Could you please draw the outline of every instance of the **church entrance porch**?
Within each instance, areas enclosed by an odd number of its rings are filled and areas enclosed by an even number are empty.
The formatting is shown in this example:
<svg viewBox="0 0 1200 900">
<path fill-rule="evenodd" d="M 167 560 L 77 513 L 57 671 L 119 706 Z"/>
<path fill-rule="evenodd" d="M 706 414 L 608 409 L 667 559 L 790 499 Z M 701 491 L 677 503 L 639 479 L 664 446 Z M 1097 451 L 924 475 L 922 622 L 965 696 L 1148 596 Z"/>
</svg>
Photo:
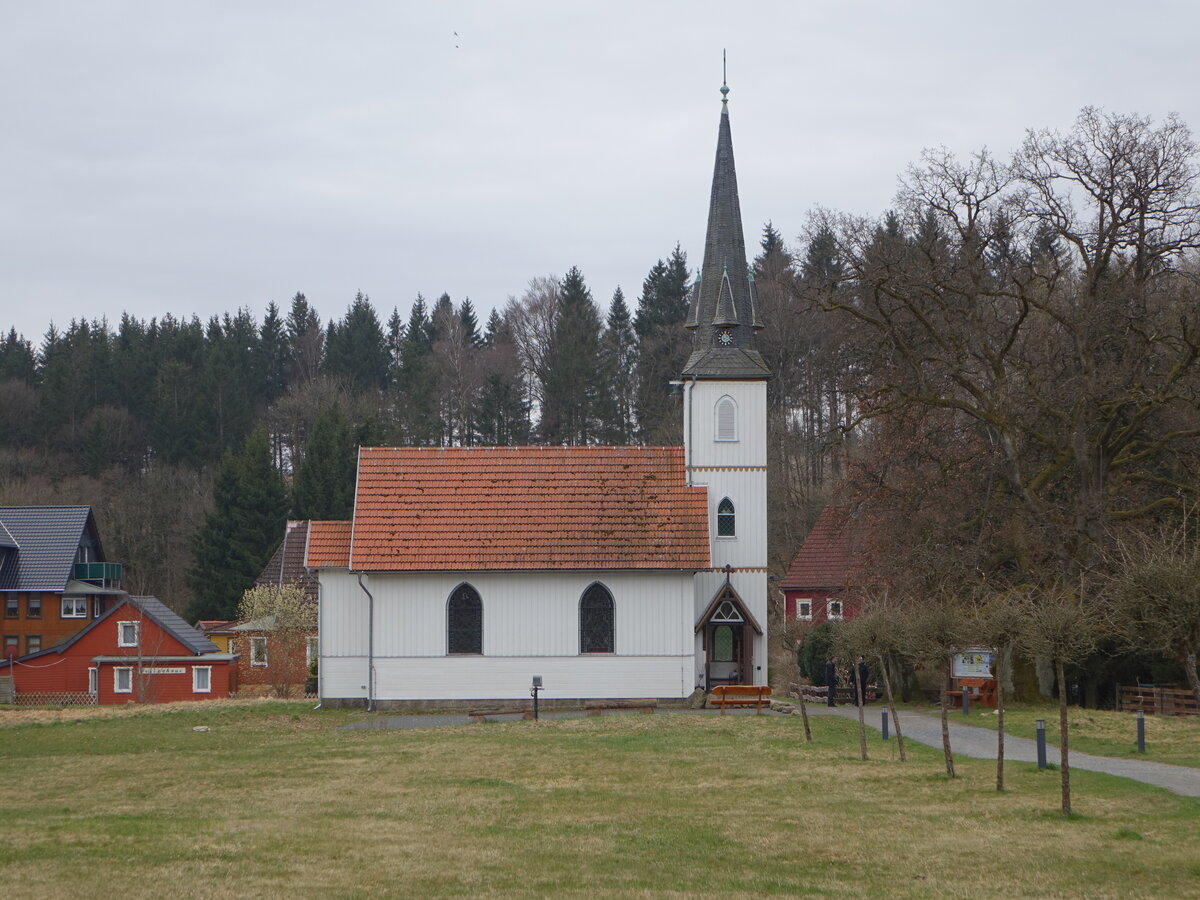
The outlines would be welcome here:
<svg viewBox="0 0 1200 900">
<path fill-rule="evenodd" d="M 696 625 L 696 631 L 703 635 L 703 648 L 705 656 L 705 691 L 710 692 L 714 686 L 722 684 L 754 684 L 754 655 L 755 635 L 763 632 L 730 583 L 726 580 Z"/>
</svg>

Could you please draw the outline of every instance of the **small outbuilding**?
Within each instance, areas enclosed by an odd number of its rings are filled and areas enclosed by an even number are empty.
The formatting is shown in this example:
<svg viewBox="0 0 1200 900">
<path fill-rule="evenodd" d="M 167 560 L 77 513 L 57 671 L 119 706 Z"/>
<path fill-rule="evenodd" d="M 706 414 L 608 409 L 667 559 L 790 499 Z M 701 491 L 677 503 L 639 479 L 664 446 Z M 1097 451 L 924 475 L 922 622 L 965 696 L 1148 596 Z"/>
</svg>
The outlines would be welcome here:
<svg viewBox="0 0 1200 900">
<path fill-rule="evenodd" d="M 859 606 L 851 588 L 860 577 L 862 554 L 853 518 L 846 507 L 827 506 L 820 514 L 779 585 L 785 596 L 787 620 L 814 623 L 848 620 L 856 614 Z"/>
</svg>

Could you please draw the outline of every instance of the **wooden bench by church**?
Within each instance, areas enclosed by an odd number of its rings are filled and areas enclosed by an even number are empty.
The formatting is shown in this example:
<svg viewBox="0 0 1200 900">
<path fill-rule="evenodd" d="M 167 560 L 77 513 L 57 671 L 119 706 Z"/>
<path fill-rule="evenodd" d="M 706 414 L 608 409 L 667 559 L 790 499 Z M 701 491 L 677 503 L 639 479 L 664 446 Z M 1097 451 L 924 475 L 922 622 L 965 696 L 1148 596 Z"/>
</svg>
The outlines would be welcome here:
<svg viewBox="0 0 1200 900">
<path fill-rule="evenodd" d="M 533 714 L 531 710 L 511 709 L 478 710 L 470 710 L 467 714 L 471 723 L 481 723 L 486 721 L 490 717 L 505 717 L 519 716 L 524 720 L 533 720 Z"/>
<path fill-rule="evenodd" d="M 764 705 L 770 705 L 767 699 L 773 691 L 769 686 L 743 685 L 718 685 L 713 688 L 710 702 L 719 708 L 723 715 L 727 706 L 748 707 L 753 705 L 760 716 Z"/>
<path fill-rule="evenodd" d="M 636 699 L 626 700 L 587 700 L 584 704 L 585 714 L 589 717 L 599 716 L 606 712 L 614 712 L 633 711 L 645 714 L 653 714 L 657 707 L 657 701 L 653 699 L 640 700 Z"/>
<path fill-rule="evenodd" d="M 986 707 L 993 708 L 997 707 L 997 692 L 995 680 L 990 678 L 974 677 L 958 678 L 959 689 L 947 691 L 947 695 L 954 707 L 961 707 L 963 694 L 967 692 L 972 702 L 980 704 Z"/>
</svg>

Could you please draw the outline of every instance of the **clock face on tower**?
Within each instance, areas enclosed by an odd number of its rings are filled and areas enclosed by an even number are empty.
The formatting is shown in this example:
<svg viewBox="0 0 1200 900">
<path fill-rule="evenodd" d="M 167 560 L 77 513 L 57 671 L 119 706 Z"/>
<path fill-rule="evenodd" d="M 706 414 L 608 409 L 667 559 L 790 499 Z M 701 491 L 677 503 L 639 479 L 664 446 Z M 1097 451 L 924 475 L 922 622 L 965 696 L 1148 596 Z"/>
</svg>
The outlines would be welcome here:
<svg viewBox="0 0 1200 900">
<path fill-rule="evenodd" d="M 723 330 L 717 334 L 716 338 L 717 342 L 720 346 L 730 346 L 733 342 L 733 336 L 731 332 L 727 330 Z"/>
</svg>

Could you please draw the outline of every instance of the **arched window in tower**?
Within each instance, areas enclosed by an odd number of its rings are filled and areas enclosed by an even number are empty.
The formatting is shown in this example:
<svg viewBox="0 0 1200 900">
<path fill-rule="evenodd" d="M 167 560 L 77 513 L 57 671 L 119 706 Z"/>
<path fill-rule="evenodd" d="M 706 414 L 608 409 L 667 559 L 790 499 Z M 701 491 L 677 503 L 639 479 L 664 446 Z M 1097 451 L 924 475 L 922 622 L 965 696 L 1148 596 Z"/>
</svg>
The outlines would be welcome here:
<svg viewBox="0 0 1200 900">
<path fill-rule="evenodd" d="M 732 537 L 736 536 L 735 518 L 735 511 L 734 506 L 729 498 L 725 498 L 719 503 L 717 514 L 717 537 Z"/>
<path fill-rule="evenodd" d="M 479 593 L 470 585 L 464 583 L 455 589 L 450 596 L 447 606 L 447 654 L 482 654 L 482 602 Z"/>
<path fill-rule="evenodd" d="M 613 597 L 606 587 L 599 583 L 592 583 L 583 594 L 580 601 L 580 653 L 614 653 L 615 614 Z"/>
<path fill-rule="evenodd" d="M 716 441 L 737 441 L 737 408 L 733 398 L 724 395 L 716 404 Z"/>
</svg>

